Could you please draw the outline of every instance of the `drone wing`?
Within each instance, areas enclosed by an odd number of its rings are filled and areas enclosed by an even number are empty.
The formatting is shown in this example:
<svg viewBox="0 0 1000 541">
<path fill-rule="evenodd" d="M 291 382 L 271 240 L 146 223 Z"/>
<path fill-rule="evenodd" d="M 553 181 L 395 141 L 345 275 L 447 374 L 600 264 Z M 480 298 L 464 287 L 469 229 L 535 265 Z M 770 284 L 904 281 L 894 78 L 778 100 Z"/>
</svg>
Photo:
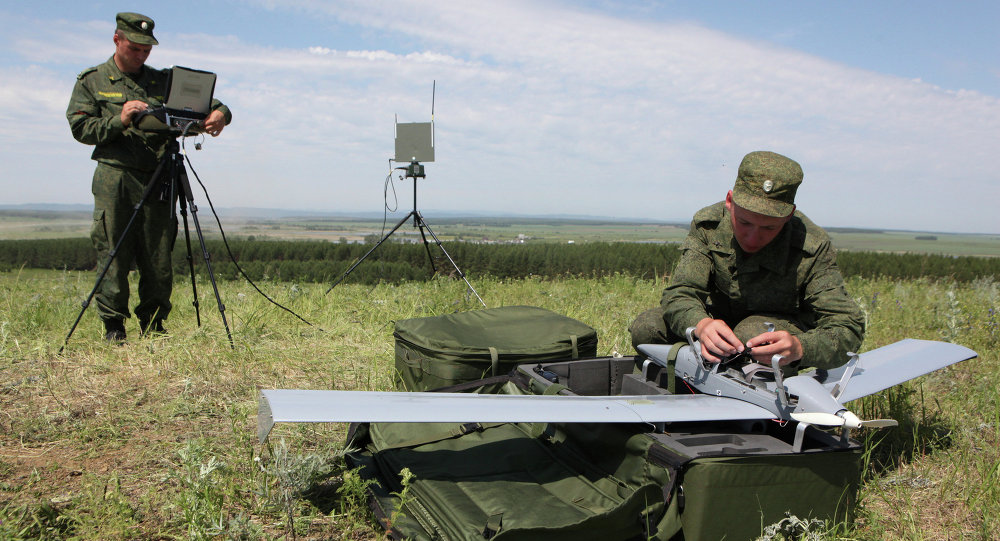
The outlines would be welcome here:
<svg viewBox="0 0 1000 541">
<path fill-rule="evenodd" d="M 856 368 L 838 399 L 841 404 L 863 397 L 956 363 L 977 357 L 976 352 L 964 346 L 943 342 L 913 339 L 906 339 L 862 354 Z M 817 378 L 827 389 L 832 389 L 839 381 L 847 369 L 846 365 L 827 372 L 825 377 Z"/>
<path fill-rule="evenodd" d="M 743 401 L 707 395 L 597 396 L 468 394 L 463 393 L 338 391 L 278 389 L 261 391 L 258 414 L 258 438 L 263 442 L 276 422 L 472 422 L 564 422 L 653 423 L 670 422 L 756 419 L 770 419 L 775 415 L 765 409 Z"/>
</svg>

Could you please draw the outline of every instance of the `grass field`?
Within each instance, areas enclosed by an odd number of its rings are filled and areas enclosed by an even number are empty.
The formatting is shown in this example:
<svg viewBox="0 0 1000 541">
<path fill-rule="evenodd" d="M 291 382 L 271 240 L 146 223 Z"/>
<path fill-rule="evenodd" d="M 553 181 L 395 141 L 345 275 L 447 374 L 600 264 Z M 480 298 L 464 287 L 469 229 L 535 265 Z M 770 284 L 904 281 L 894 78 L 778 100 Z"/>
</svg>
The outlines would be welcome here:
<svg viewBox="0 0 1000 541">
<path fill-rule="evenodd" d="M 94 309 L 88 310 L 62 355 L 56 354 L 94 283 L 92 273 L 25 271 L 0 274 L 0 539 L 381 539 L 382 533 L 372 525 L 361 501 L 356 477 L 345 471 L 340 457 L 346 425 L 276 426 L 268 449 L 255 441 L 256 396 L 259 388 L 391 390 L 394 320 L 479 308 L 477 300 L 466 297 L 463 282 L 440 278 L 426 283 L 370 287 L 342 285 L 325 295 L 326 284 L 260 283 L 268 295 L 312 323 L 312 327 L 267 302 L 245 282 L 219 283 L 234 343 L 230 348 L 208 280 L 199 279 L 202 326 L 196 326 L 189 282 L 177 281 L 168 337 L 140 338 L 133 319 L 125 346 L 106 346 Z M 968 285 L 923 281 L 851 280 L 847 286 L 868 315 L 869 327 L 865 351 L 907 337 L 953 341 L 979 351 L 980 357 L 854 404 L 865 418 L 893 416 L 901 427 L 871 432 L 858 517 L 854 524 L 831 526 L 824 539 L 998 539 L 1000 528 L 1000 282 L 984 278 Z M 470 277 L 489 307 L 522 304 L 544 307 L 588 323 L 599 332 L 598 354 L 629 353 L 627 325 L 638 312 L 656 303 L 664 284 L 619 276 L 603 279 L 530 280 L 507 282 Z"/>
</svg>

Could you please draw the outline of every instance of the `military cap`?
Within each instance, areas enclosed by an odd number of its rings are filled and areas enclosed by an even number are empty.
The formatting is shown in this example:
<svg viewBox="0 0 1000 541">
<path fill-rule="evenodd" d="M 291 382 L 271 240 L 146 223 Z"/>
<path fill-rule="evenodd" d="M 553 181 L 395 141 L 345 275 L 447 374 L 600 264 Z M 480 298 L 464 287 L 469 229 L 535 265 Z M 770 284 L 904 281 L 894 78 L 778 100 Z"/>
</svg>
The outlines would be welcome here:
<svg viewBox="0 0 1000 541">
<path fill-rule="evenodd" d="M 733 192 L 733 202 L 738 206 L 749 211 L 773 217 L 785 217 L 793 213 L 795 193 L 803 178 L 803 171 L 798 163 L 782 155 L 766 151 L 755 151 L 746 155 L 741 162 Z"/>
<path fill-rule="evenodd" d="M 123 12 L 117 14 L 116 19 L 117 25 L 117 29 L 122 31 L 126 39 L 135 43 L 147 45 L 158 45 L 158 42 L 153 35 L 154 21 L 148 17 L 137 13 Z"/>
</svg>

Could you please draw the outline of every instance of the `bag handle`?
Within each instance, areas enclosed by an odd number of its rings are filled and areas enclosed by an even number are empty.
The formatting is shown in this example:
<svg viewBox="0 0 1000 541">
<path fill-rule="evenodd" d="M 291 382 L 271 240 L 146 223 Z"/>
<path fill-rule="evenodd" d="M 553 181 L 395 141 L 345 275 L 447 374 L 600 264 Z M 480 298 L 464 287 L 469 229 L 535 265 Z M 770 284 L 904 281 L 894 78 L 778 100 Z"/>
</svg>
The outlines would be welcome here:
<svg viewBox="0 0 1000 541">
<path fill-rule="evenodd" d="M 491 360 L 491 374 L 495 377 L 497 374 L 498 365 L 499 359 L 499 355 L 497 349 L 491 346 L 487 349 L 489 349 Z"/>
<path fill-rule="evenodd" d="M 484 539 L 491 539 L 501 531 L 502 527 L 502 522 L 503 512 L 498 512 L 488 516 L 482 535 Z"/>
</svg>

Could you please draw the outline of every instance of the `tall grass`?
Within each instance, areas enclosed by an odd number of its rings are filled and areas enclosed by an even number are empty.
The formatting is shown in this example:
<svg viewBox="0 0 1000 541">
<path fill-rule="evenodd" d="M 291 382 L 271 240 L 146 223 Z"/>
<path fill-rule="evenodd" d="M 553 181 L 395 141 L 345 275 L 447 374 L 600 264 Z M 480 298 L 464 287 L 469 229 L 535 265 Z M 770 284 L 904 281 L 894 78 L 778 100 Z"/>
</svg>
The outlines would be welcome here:
<svg viewBox="0 0 1000 541">
<path fill-rule="evenodd" d="M 460 280 L 438 279 L 426 283 L 376 286 L 341 285 L 326 295 L 327 284 L 261 283 L 266 293 L 310 322 L 306 324 L 265 301 L 245 282 L 219 282 L 236 347 L 229 346 L 208 280 L 198 279 L 202 327 L 196 327 L 189 282 L 177 282 L 167 337 L 141 338 L 133 319 L 125 346 L 106 346 L 95 311 L 87 312 L 61 357 L 56 354 L 94 281 L 91 272 L 17 271 L 0 274 L 0 539 L 267 538 L 381 538 L 380 532 L 360 503 L 364 485 L 342 465 L 343 425 L 278 426 L 268 450 L 255 440 L 256 395 L 261 387 L 392 390 L 393 321 L 481 308 Z M 857 407 L 868 417 L 894 416 L 901 427 L 873 432 L 868 438 L 868 459 L 857 522 L 827 534 L 860 539 L 994 539 L 1000 536 L 1000 331 L 997 327 L 998 283 L 986 278 L 970 283 L 854 279 L 847 284 L 852 295 L 865 310 L 870 324 L 865 350 L 907 337 L 951 340 L 977 350 L 981 357 L 862 401 Z M 638 312 L 657 303 L 664 283 L 617 276 L 599 279 L 523 280 L 471 279 L 489 307 L 520 304 L 543 307 L 586 322 L 599 332 L 599 354 L 630 353 L 627 326 Z"/>
</svg>

